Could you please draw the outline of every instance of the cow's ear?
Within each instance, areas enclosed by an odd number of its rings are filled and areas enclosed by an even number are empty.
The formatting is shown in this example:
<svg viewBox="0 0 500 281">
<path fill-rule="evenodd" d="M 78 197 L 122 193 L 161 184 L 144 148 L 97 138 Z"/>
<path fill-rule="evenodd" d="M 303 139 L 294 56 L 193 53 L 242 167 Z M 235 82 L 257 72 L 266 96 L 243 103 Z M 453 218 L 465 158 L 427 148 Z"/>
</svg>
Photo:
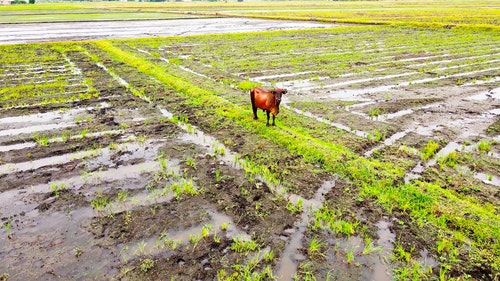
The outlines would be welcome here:
<svg viewBox="0 0 500 281">
<path fill-rule="evenodd" d="M 283 89 L 282 94 L 286 94 L 287 93 L 287 89 Z"/>
</svg>

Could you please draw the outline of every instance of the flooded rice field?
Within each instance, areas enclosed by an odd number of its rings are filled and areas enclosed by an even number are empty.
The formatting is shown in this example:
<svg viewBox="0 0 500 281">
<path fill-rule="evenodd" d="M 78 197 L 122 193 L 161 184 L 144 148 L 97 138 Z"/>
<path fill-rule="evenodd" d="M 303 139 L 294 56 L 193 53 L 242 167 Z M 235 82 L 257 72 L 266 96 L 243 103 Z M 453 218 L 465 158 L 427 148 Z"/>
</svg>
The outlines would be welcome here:
<svg viewBox="0 0 500 281">
<path fill-rule="evenodd" d="M 184 19 L 156 20 L 116 21 L 90 22 L 65 22 L 59 23 L 55 22 L 47 23 L 25 24 L 0 24 L 0 44 L 12 44 L 42 42 L 87 40 L 92 39 L 125 38 L 136 38 L 162 36 L 181 36 L 201 34 L 213 34 L 243 32 L 278 30 L 287 30 L 313 28 L 320 28 L 331 27 L 333 24 L 328 24 L 309 22 L 285 21 L 239 18 L 192 18 L 188 20 Z"/>
<path fill-rule="evenodd" d="M 492 280 L 498 276 L 495 245 L 500 185 L 499 152 L 500 79 L 498 35 L 490 41 L 464 42 L 453 31 L 402 30 L 410 35 L 403 39 L 396 29 L 380 27 L 297 31 L 48 44 L 2 46 L 0 77 L 0 218 L 3 226 L 0 235 L 0 277 L 10 280 L 87 280 L 91 279 L 126 280 L 241 280 L 246 278 L 268 280 L 405 280 L 405 276 L 428 278 L 468 276 L 474 280 Z M 288 88 L 275 127 L 265 127 L 262 112 L 258 121 L 252 120 L 247 86 L 258 84 Z M 411 193 L 413 204 L 432 209 L 422 218 L 407 205 L 394 206 L 367 188 L 385 182 L 390 190 L 426 186 L 421 193 Z M 457 212 L 466 220 L 489 224 L 492 230 L 482 241 L 467 226 L 456 226 L 451 214 L 442 225 L 432 219 Z M 368 170 L 371 164 L 376 168 L 373 175 L 354 177 L 355 169 Z M 427 37 L 444 38 L 432 44 L 416 44 Z M 450 200 L 468 207 L 449 211 Z M 443 206 L 424 193 L 441 194 Z M 479 252 L 483 262 L 477 262 L 469 249 Z M 465 228 L 461 242 L 454 235 Z M 307 150 L 321 146 L 316 155 Z M 487 217 L 475 204 L 484 206 Z M 440 185 L 434 192 L 429 184 Z"/>
</svg>

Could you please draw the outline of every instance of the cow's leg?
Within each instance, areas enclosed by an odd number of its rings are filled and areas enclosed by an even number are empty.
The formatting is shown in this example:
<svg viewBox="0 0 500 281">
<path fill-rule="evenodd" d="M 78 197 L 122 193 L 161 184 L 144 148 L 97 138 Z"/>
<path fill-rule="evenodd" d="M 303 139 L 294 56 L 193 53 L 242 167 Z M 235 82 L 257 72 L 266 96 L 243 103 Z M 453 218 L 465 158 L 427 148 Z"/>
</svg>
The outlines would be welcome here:
<svg viewBox="0 0 500 281">
<path fill-rule="evenodd" d="M 257 105 L 256 107 L 254 103 L 252 103 L 252 108 L 254 116 L 255 121 L 256 120 L 258 119 L 257 114 Z"/>
<path fill-rule="evenodd" d="M 272 115 L 272 126 L 275 126 L 275 115 Z"/>
<path fill-rule="evenodd" d="M 271 125 L 269 123 L 270 115 L 270 111 L 266 110 L 267 116 L 267 121 L 266 126 L 267 126 Z M 273 122 L 274 120 L 274 114 L 273 116 Z"/>
</svg>

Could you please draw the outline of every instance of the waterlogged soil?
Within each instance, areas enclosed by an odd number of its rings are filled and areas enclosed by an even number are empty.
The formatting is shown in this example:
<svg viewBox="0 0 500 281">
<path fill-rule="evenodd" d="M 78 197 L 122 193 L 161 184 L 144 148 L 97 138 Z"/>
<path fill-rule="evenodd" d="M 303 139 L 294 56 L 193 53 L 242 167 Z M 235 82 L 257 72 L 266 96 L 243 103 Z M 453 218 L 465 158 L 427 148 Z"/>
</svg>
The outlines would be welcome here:
<svg viewBox="0 0 500 281">
<path fill-rule="evenodd" d="M 249 271 L 266 279 L 288 280 L 315 277 L 319 280 L 392 280 L 396 269 L 406 262 L 405 257 L 394 254 L 394 248 L 403 249 L 419 262 L 418 267 L 439 277 L 441 268 L 436 243 L 439 233 L 428 225 L 418 225 L 404 209 L 385 210 L 372 198 L 360 195 L 358 187 L 334 174 L 326 173 L 322 166 L 255 134 L 227 119 L 219 118 L 204 104 L 194 104 L 181 94 L 127 65 L 113 62 L 107 54 L 90 43 L 81 45 L 101 59 L 98 64 L 83 51 L 66 51 L 67 59 L 51 62 L 66 69 L 65 76 L 82 81 L 91 80 L 93 89 L 99 95 L 81 99 L 62 99 L 49 104 L 37 96 L 15 104 L 4 100 L 0 114 L 0 218 L 3 226 L 0 238 L 0 272 L 10 280 L 87 280 L 91 279 L 128 280 L 209 280 L 229 278 L 245 279 Z M 417 178 L 424 181 L 441 183 L 443 187 L 491 204 L 495 213 L 499 213 L 498 170 L 498 84 L 458 86 L 455 80 L 438 87 L 395 87 L 405 79 L 391 79 L 382 92 L 380 81 L 369 81 L 361 91 L 354 86 L 340 89 L 302 83 L 289 93 L 278 119 L 278 126 L 267 130 L 280 130 L 279 121 L 300 117 L 311 121 L 303 127 L 316 129 L 313 136 L 342 144 L 360 155 L 394 163 L 407 171 L 407 181 Z M 249 101 L 231 85 L 179 68 L 179 74 L 237 104 Z M 458 255 L 465 262 L 446 273 L 455 278 L 465 273 L 476 280 L 490 280 L 494 271 L 489 265 L 467 260 L 467 253 Z M 325 222 L 314 217 L 317 210 L 328 213 L 347 228 L 337 232 Z M 438 145 L 434 155 L 425 158 L 422 154 L 430 140 Z M 458 154 L 456 163 L 462 170 L 443 160 L 451 151 Z M 2 72 L 3 85 L 15 84 L 8 72 Z M 488 152 L 480 151 L 479 144 L 486 140 L 491 144 Z M 332 79 L 337 84 L 349 84 L 349 77 Z M 264 176 L 269 172 L 279 181 L 273 182 Z M 150 100 L 138 97 L 137 93 L 146 93 Z M 267 75 L 254 71 L 254 77 Z M 29 64 L 15 65 L 29 69 Z"/>
<path fill-rule="evenodd" d="M 71 41 L 97 39 L 122 38 L 136 38 L 158 36 L 182 36 L 200 34 L 213 34 L 243 32 L 250 32 L 270 30 L 281 30 L 331 27 L 333 24 L 318 23 L 314 22 L 284 21 L 238 18 L 198 18 L 186 15 L 185 17 L 193 17 L 188 19 L 152 20 L 143 21 L 139 20 L 117 21 L 72 22 L 56 23 L 16 24 L 0 24 L 0 44 L 12 44 L 42 42 Z"/>
</svg>

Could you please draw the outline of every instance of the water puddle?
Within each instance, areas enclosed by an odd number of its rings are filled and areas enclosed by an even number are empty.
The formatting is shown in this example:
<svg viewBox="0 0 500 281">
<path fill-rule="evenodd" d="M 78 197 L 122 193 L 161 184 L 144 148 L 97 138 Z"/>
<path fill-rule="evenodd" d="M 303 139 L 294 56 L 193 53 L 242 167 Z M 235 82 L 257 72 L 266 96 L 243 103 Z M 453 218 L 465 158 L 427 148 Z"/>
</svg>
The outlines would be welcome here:
<svg viewBox="0 0 500 281">
<path fill-rule="evenodd" d="M 59 165 L 71 162 L 71 161 L 83 159 L 100 153 L 100 150 L 89 150 L 68 154 L 49 157 L 26 162 L 16 163 L 11 163 L 0 165 L 0 175 L 18 172 L 22 172 L 34 170 L 44 167 L 54 165 Z"/>
<path fill-rule="evenodd" d="M 27 124 L 49 123 L 53 122 L 57 120 L 62 121 L 70 121 L 74 120 L 75 116 L 82 112 L 87 111 L 103 108 L 108 108 L 111 106 L 107 103 L 102 101 L 98 106 L 92 107 L 88 107 L 84 108 L 80 107 L 66 110 L 53 111 L 49 112 L 33 114 L 29 115 L 17 116 L 10 117 L 0 118 L 0 125 L 7 125 L 15 123 L 29 123 Z"/>
<path fill-rule="evenodd" d="M 434 157 L 427 162 L 426 165 L 428 167 L 434 166 L 437 162 L 437 160 L 443 157 L 445 157 L 452 152 L 457 151 L 461 151 L 462 147 L 462 145 L 456 142 L 449 142 L 449 143 L 435 154 Z"/>
<path fill-rule="evenodd" d="M 401 139 L 407 135 L 410 131 L 411 130 L 404 130 L 406 131 L 396 133 L 394 134 L 390 137 L 385 139 L 383 143 L 370 150 L 365 152 L 364 155 L 368 157 L 372 155 L 373 153 L 374 152 L 383 148 L 387 146 L 390 146 L 400 139 Z"/>
<path fill-rule="evenodd" d="M 377 241 L 378 246 L 382 247 L 377 259 L 374 260 L 373 271 L 373 275 L 369 280 L 392 280 L 391 273 L 389 269 L 389 257 L 391 256 L 394 246 L 394 242 L 396 238 L 395 234 L 391 232 L 390 227 L 392 223 L 385 219 L 380 221 L 376 225 L 378 229 L 377 234 L 379 237 Z"/>
<path fill-rule="evenodd" d="M 325 181 L 317 191 L 312 199 L 303 199 L 293 194 L 288 195 L 288 198 L 292 203 L 297 204 L 299 200 L 302 200 L 304 210 L 301 215 L 300 220 L 296 221 L 295 228 L 290 230 L 292 234 L 286 247 L 282 255 L 276 274 L 277 280 L 292 280 L 297 271 L 297 267 L 299 262 L 305 259 L 304 255 L 298 250 L 303 248 L 302 241 L 306 229 L 310 219 L 309 217 L 309 213 L 318 210 L 322 205 L 325 199 L 325 195 L 335 187 L 335 180 L 330 181 Z"/>
<path fill-rule="evenodd" d="M 371 93 L 375 93 L 381 91 L 386 90 L 386 86 L 382 89 L 374 88 L 352 89 L 342 89 L 336 90 L 332 93 L 331 91 L 326 91 L 326 94 L 319 95 L 315 95 L 311 98 L 314 100 L 336 100 L 345 101 L 368 102 L 373 102 L 373 100 L 369 98 L 362 97 L 362 95 Z"/>
<path fill-rule="evenodd" d="M 406 109 L 393 113 L 376 116 L 378 117 L 374 119 L 381 122 L 385 122 L 388 120 L 401 117 L 407 115 L 413 114 L 415 110 L 411 109 Z"/>
<path fill-rule="evenodd" d="M 69 122 L 67 123 L 52 124 L 40 125 L 32 126 L 21 128 L 2 130 L 0 132 L 0 137 L 9 136 L 15 136 L 23 134 L 32 134 L 36 132 L 40 132 L 52 130 L 63 129 L 76 126 L 77 124 L 73 122 Z"/>
<path fill-rule="evenodd" d="M 95 279 L 106 275 L 112 271 L 111 265 L 115 259 L 110 251 L 97 247 L 92 243 L 93 239 L 92 235 L 80 227 L 81 223 L 92 216 L 91 208 L 84 208 L 65 214 L 56 212 L 47 216 L 38 216 L 34 221 L 22 216 L 22 221 L 15 226 L 12 231 L 14 239 L 10 240 L 0 239 L 0 249 L 10 249 L 2 255 L 3 262 L 0 266 L 1 272 L 8 272 L 7 268 L 28 268 L 30 270 L 10 271 L 10 277 L 16 280 L 52 279 L 56 276 L 63 279 L 72 279 L 76 277 Z M 81 251 L 81 258 L 76 257 L 77 251 Z"/>
<path fill-rule="evenodd" d="M 430 257 L 430 252 L 426 249 L 424 249 L 419 252 L 421 256 L 418 261 L 423 267 L 429 268 L 433 268 L 439 265 L 439 264 L 431 255 Z"/>
<path fill-rule="evenodd" d="M 15 150 L 19 150 L 29 148 L 36 147 L 37 144 L 34 142 L 24 142 L 26 143 L 21 143 L 9 145 L 0 145 L 0 152 L 6 152 Z"/>
<path fill-rule="evenodd" d="M 423 164 L 419 161 L 414 168 L 410 172 L 405 175 L 404 181 L 405 183 L 409 183 L 413 180 L 415 180 L 419 178 L 425 170 L 426 168 L 422 165 Z"/>
<path fill-rule="evenodd" d="M 251 81 L 258 82 L 262 82 L 266 80 L 273 80 L 283 78 L 288 78 L 297 76 L 302 75 L 313 73 L 314 72 L 308 71 L 304 71 L 306 72 L 289 73 L 285 74 L 277 74 L 271 75 L 261 76 L 250 78 Z M 276 87 L 282 88 L 284 88 L 277 85 L 279 84 L 276 84 Z"/>
<path fill-rule="evenodd" d="M 429 65 L 442 64 L 446 64 L 464 60 L 470 60 L 489 57 L 495 56 L 498 54 L 487 54 L 485 55 L 473 56 L 458 58 L 449 59 L 445 60 L 433 61 L 426 61 L 425 63 L 415 64 L 408 67 L 420 67 Z M 461 65 L 461 67 L 465 67 L 465 66 L 481 64 L 499 61 L 497 60 L 493 60 L 491 61 L 487 61 L 478 63 Z M 443 57 L 449 57 L 448 53 L 447 55 L 443 55 Z M 447 68 L 442 68 L 445 69 Z"/>
<path fill-rule="evenodd" d="M 474 178 L 475 178 L 482 181 L 484 183 L 496 186 L 496 187 L 500 187 L 500 177 L 496 175 L 494 175 L 483 173 L 474 173 Z"/>
<path fill-rule="evenodd" d="M 308 88 L 312 88 L 315 87 L 316 81 L 320 81 L 325 80 L 330 78 L 328 77 L 316 77 L 318 78 L 310 79 L 298 80 L 294 80 L 282 82 L 278 82 L 276 83 L 276 87 L 281 88 L 285 88 L 290 91 L 307 91 Z"/>
<path fill-rule="evenodd" d="M 462 84 L 462 86 L 467 86 L 482 85 L 486 84 L 495 83 L 500 81 L 500 76 L 496 76 L 488 79 L 478 80 L 474 80 L 474 81 Z"/>
<path fill-rule="evenodd" d="M 500 100 L 500 88 L 495 88 L 478 94 L 476 94 L 467 98 L 468 100 L 481 101 L 485 101 L 491 99 Z"/>
<path fill-rule="evenodd" d="M 15 189 L 4 191 L 0 197 L 0 213 L 12 215 L 18 214 L 23 212 L 27 213 L 32 212 L 34 205 L 22 199 L 35 194 L 43 194 L 52 193 L 52 184 L 57 184 L 64 183 L 65 189 L 77 191 L 81 189 L 86 184 L 92 183 L 95 189 L 88 189 L 83 193 L 88 196 L 98 191 L 103 191 L 111 187 L 111 183 L 120 181 L 127 184 L 120 185 L 121 189 L 143 188 L 141 176 L 146 173 L 152 173 L 160 170 L 161 168 L 159 163 L 155 161 L 151 161 L 142 163 L 103 170 L 90 173 L 85 173 L 79 176 L 64 178 L 45 184 L 41 184 L 21 189 Z M 179 160 L 171 160 L 165 165 L 175 173 L 179 174 Z M 103 189 L 101 184 L 105 184 L 107 188 Z M 135 182 L 141 183 L 136 187 Z"/>
<path fill-rule="evenodd" d="M 297 272 L 298 263 L 302 261 L 306 258 L 303 254 L 298 251 L 299 249 L 303 248 L 302 240 L 309 220 L 308 216 L 305 212 L 301 215 L 301 219 L 297 221 L 295 226 L 297 229 L 293 233 L 289 239 L 287 246 L 283 252 L 279 263 L 277 271 L 275 275 L 277 280 L 283 281 L 292 280 L 294 276 Z"/>
<path fill-rule="evenodd" d="M 345 109 L 347 111 L 352 111 L 352 109 L 365 107 L 366 106 L 376 104 L 376 102 L 374 101 L 364 101 L 366 102 L 362 102 L 356 103 L 352 105 L 346 106 Z"/>
<path fill-rule="evenodd" d="M 56 111 L 20 116 L 0 118 L 0 125 L 2 129 L 0 131 L 0 137 L 5 136 L 14 136 L 22 134 L 34 134 L 32 133 L 73 127 L 77 125 L 74 121 L 77 116 L 83 112 L 96 109 L 94 108 L 105 108 L 111 106 L 104 102 L 95 107 L 78 108 L 62 111 Z"/>
<path fill-rule="evenodd" d="M 0 175 L 8 174 L 18 172 L 24 172 L 38 169 L 44 167 L 62 165 L 77 160 L 88 159 L 87 167 L 95 166 L 95 170 L 103 166 L 113 166 L 116 160 L 111 160 L 111 155 L 116 151 L 127 151 L 130 153 L 124 153 L 117 161 L 127 161 L 131 159 L 139 158 L 154 159 L 157 153 L 157 149 L 159 145 L 153 146 L 153 141 L 150 140 L 144 143 L 122 143 L 112 150 L 110 148 L 94 149 L 59 155 L 18 163 L 9 163 L 0 165 Z"/>
<path fill-rule="evenodd" d="M 185 71 L 190 73 L 204 78 L 211 79 L 211 78 L 201 73 L 200 73 L 188 68 L 181 65 L 178 65 L 179 68 Z"/>
<path fill-rule="evenodd" d="M 392 87 L 390 88 L 397 87 L 402 87 L 411 85 L 416 84 L 420 84 L 427 83 L 440 80 L 452 78 L 468 76 L 472 76 L 479 73 L 492 71 L 499 70 L 500 68 L 498 67 L 494 67 L 492 68 L 482 69 L 480 70 L 468 72 L 456 73 L 458 74 L 445 75 L 433 78 L 428 78 L 411 81 L 403 82 L 397 85 L 392 85 Z"/>
<path fill-rule="evenodd" d="M 418 74 L 418 72 L 409 72 L 405 73 L 395 74 L 391 75 L 387 75 L 379 77 L 364 78 L 362 79 L 351 80 L 330 84 L 318 86 L 306 87 L 300 89 L 303 91 L 310 91 L 316 89 L 325 89 L 341 87 L 355 84 L 359 84 L 368 82 L 379 81 L 388 79 L 392 79 L 402 77 Z M 376 91 L 381 91 L 383 90 L 379 87 L 375 87 Z M 362 90 L 368 93 L 365 88 Z M 369 91 L 370 93 L 373 91 Z"/>
<path fill-rule="evenodd" d="M 293 108 L 286 104 L 283 104 L 283 106 L 292 111 L 299 114 L 307 117 L 312 118 L 320 122 L 346 131 L 354 134 L 357 136 L 364 138 L 369 138 L 370 134 L 360 131 L 351 129 L 349 127 L 339 123 L 335 123 L 322 118 L 314 115 L 311 113 L 307 111 L 303 111 L 296 108 Z"/>
<path fill-rule="evenodd" d="M 237 228 L 231 217 L 213 210 L 206 210 L 210 218 L 206 223 L 181 230 L 170 231 L 162 234 L 161 237 L 153 237 L 139 241 L 136 241 L 123 246 L 120 252 L 121 257 L 124 262 L 138 257 L 142 255 L 168 255 L 168 252 L 174 244 L 176 247 L 185 246 L 192 242 L 193 237 L 197 237 L 203 239 L 202 232 L 202 228 L 205 226 L 210 226 L 207 235 L 207 237 L 211 235 L 221 236 L 222 235 L 229 239 L 236 238 L 247 240 L 251 239 L 249 234 Z M 226 227 L 224 231 L 221 229 L 223 225 Z"/>
<path fill-rule="evenodd" d="M 373 94 L 391 90 L 392 89 L 400 88 L 416 84 L 422 84 L 445 79 L 468 76 L 471 76 L 479 73 L 499 70 L 500 68 L 496 67 L 495 67 L 468 72 L 464 72 L 448 75 L 444 75 L 436 77 L 420 79 L 409 81 L 404 81 L 397 84 L 392 84 L 373 87 L 369 87 L 361 89 L 337 89 L 334 93 L 330 93 L 320 96 L 314 96 L 314 99 L 352 100 L 359 101 L 369 101 L 371 100 L 359 97 L 365 94 Z M 404 73 L 367 78 L 345 81 L 337 83 L 298 88 L 296 89 L 301 91 L 324 90 L 356 84 L 397 78 L 419 74 L 419 72 L 408 72 Z M 468 66 L 469 65 L 463 65 L 461 66 L 455 66 L 439 68 L 438 71 L 441 71 Z"/>
</svg>

